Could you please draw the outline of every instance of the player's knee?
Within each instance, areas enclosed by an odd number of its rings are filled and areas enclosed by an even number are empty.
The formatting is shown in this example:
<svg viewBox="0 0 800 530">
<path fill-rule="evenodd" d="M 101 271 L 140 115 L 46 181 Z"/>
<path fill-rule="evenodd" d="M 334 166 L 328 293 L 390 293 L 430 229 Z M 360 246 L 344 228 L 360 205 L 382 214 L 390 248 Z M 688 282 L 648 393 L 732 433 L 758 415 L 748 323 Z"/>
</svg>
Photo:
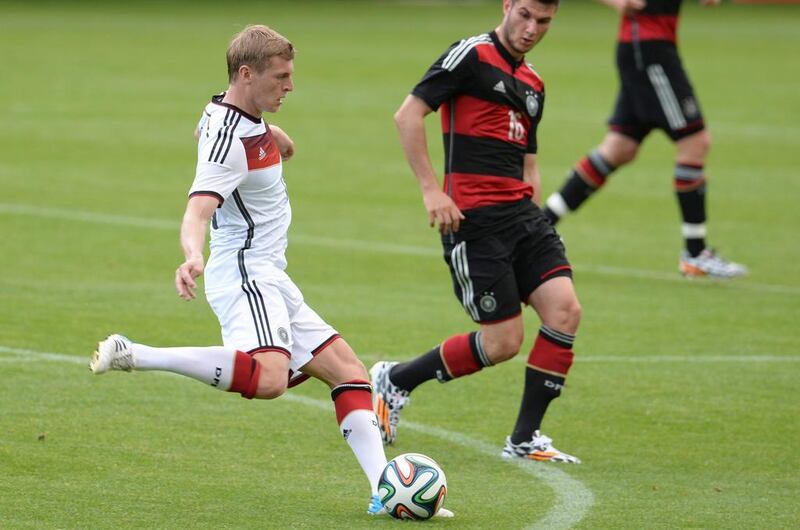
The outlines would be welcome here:
<svg viewBox="0 0 800 530">
<path fill-rule="evenodd" d="M 705 159 L 710 151 L 712 142 L 710 132 L 705 129 L 679 141 L 677 145 L 678 155 L 678 163 L 703 164 Z"/>
<path fill-rule="evenodd" d="M 542 323 L 552 328 L 567 333 L 575 334 L 580 323 L 582 312 L 582 308 L 577 298 L 571 298 L 562 302 L 549 313 Z"/>
<path fill-rule="evenodd" d="M 523 339 L 522 333 L 505 333 L 500 335 L 494 336 L 484 341 L 484 347 L 488 356 L 493 364 L 497 364 L 508 360 L 517 355 L 521 347 Z"/>
<path fill-rule="evenodd" d="M 640 144 L 633 140 L 618 134 L 611 134 L 605 138 L 598 148 L 599 151 L 605 160 L 616 168 L 632 162 L 637 156 Z"/>
<path fill-rule="evenodd" d="M 279 397 L 285 393 L 288 383 L 288 378 L 284 376 L 282 377 L 268 377 L 262 378 L 259 383 L 255 398 L 263 399 L 274 399 Z"/>
<path fill-rule="evenodd" d="M 702 152 L 703 157 L 707 156 L 711 149 L 712 141 L 711 135 L 709 131 L 705 130 L 701 132 L 700 144 L 700 148 Z"/>
<path fill-rule="evenodd" d="M 636 157 L 638 153 L 638 145 L 632 145 L 626 144 L 619 147 L 616 153 L 616 157 L 615 162 L 617 163 L 612 162 L 616 167 L 620 167 L 633 161 Z"/>
</svg>

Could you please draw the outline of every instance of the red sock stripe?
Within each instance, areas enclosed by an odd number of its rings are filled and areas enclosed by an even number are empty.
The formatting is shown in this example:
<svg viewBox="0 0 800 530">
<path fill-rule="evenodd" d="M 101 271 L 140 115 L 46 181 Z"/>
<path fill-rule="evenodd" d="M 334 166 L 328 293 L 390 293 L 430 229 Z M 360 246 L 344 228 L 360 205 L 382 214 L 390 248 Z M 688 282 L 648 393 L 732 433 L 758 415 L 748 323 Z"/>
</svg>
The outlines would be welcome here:
<svg viewBox="0 0 800 530">
<path fill-rule="evenodd" d="M 674 178 L 675 191 L 681 192 L 692 191 L 701 187 L 706 184 L 706 180 L 703 176 L 703 178 L 691 180 Z"/>
<path fill-rule="evenodd" d="M 464 334 L 451 337 L 442 343 L 440 349 L 440 354 L 444 364 L 449 374 L 454 378 L 474 373 L 478 371 L 482 368 L 476 359 L 476 355 L 473 354 L 470 342 L 470 334 Z"/>
<path fill-rule="evenodd" d="M 341 424 L 347 415 L 356 410 L 373 410 L 372 401 L 372 396 L 369 382 L 361 380 L 354 380 L 334 388 L 333 392 L 337 392 L 340 387 L 345 387 L 348 385 L 354 385 L 354 388 L 347 388 L 339 392 L 334 399 L 335 410 L 338 424 Z"/>
<path fill-rule="evenodd" d="M 246 353 L 240 351 L 236 351 L 232 381 L 228 391 L 242 394 L 246 393 L 249 386 L 253 369 L 253 358 Z"/>
<path fill-rule="evenodd" d="M 589 181 L 589 183 L 596 187 L 600 187 L 605 183 L 606 179 L 594 166 L 588 156 L 585 156 L 579 161 L 576 168 L 579 174 Z"/>
<path fill-rule="evenodd" d="M 549 340 L 540 334 L 537 337 L 528 359 L 528 365 L 532 368 L 565 377 L 567 374 L 573 361 L 574 354 L 572 349 L 564 347 Z"/>
<path fill-rule="evenodd" d="M 260 374 L 261 366 L 257 361 L 254 365 L 254 369 L 251 376 L 246 392 L 242 393 L 242 396 L 247 399 L 253 399 L 257 393 Z"/>
</svg>

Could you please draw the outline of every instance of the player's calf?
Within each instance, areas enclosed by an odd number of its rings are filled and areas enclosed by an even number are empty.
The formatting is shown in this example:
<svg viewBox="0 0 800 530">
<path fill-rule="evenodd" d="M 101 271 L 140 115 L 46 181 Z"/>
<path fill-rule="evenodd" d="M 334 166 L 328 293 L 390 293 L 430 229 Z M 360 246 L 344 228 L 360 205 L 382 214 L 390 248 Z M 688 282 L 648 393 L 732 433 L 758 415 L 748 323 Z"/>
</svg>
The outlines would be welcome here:
<svg viewBox="0 0 800 530">
<path fill-rule="evenodd" d="M 261 376 L 261 365 L 251 354 L 225 347 L 196 347 L 158 348 L 136 343 L 119 334 L 113 334 L 98 343 L 97 350 L 93 353 L 89 366 L 94 374 L 99 375 L 112 370 L 131 371 L 166 371 L 179 374 L 199 381 L 220 390 L 238 393 L 248 399 L 275 394 L 274 390 L 266 389 L 263 396 L 258 395 Z M 283 378 L 286 378 L 284 369 Z"/>
</svg>

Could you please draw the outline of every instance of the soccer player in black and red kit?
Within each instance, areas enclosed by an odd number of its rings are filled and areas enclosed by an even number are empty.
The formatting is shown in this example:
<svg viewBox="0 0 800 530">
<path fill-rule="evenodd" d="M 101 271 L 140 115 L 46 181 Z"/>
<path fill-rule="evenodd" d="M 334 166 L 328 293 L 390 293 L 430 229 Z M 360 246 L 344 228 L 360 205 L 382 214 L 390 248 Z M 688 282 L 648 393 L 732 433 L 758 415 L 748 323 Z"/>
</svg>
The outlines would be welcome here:
<svg viewBox="0 0 800 530">
<path fill-rule="evenodd" d="M 572 347 L 582 311 L 573 287 L 571 270 L 559 237 L 537 205 L 540 178 L 537 163 L 537 126 L 541 118 L 545 95 L 543 81 L 523 57 L 543 38 L 558 8 L 558 0 L 504 0 L 504 19 L 494 31 L 468 38 L 454 44 L 433 64 L 394 116 L 405 154 L 418 180 L 431 225 L 439 224 L 445 259 L 450 268 L 454 289 L 468 315 L 481 326 L 479 331 L 452 336 L 428 352 L 406 363 L 379 362 L 370 370 L 375 390 L 373 398 L 385 443 L 394 442 L 400 411 L 417 385 L 435 379 L 444 382 L 471 374 L 514 357 L 520 350 L 524 333 L 521 304 L 530 304 L 538 314 L 542 323 L 527 363 L 524 391 L 517 422 L 503 449 L 504 457 L 579 463 L 578 459 L 553 447 L 552 440 L 538 430 L 549 403 L 560 394 L 573 358 Z M 444 189 L 440 186 L 429 157 L 423 118 L 440 108 L 445 154 Z"/>
<path fill-rule="evenodd" d="M 747 267 L 724 259 L 706 245 L 706 180 L 704 168 L 711 141 L 691 85 L 681 62 L 676 45 L 680 0 L 601 0 L 622 14 L 617 49 L 617 65 L 621 84 L 613 114 L 609 121 L 610 130 L 598 147 L 578 161 L 559 191 L 551 195 L 546 202 L 545 213 L 554 225 L 569 212 L 575 210 L 604 185 L 610 174 L 636 157 L 641 143 L 652 129 L 662 129 L 676 145 L 676 162 L 674 170 L 674 186 L 682 217 L 682 234 L 686 246 L 679 260 L 679 271 L 687 277 L 714 277 L 729 278 L 746 274 Z M 721 0 L 700 0 L 703 5 L 716 5 Z"/>
</svg>

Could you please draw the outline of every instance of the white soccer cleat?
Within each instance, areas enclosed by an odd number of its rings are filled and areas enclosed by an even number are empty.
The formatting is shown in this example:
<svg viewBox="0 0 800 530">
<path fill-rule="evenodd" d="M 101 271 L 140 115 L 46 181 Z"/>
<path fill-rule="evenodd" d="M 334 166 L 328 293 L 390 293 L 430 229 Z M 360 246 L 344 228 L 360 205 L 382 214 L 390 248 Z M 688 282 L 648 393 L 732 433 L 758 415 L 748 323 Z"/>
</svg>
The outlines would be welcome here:
<svg viewBox="0 0 800 530">
<path fill-rule="evenodd" d="M 679 263 L 679 271 L 686 277 L 691 278 L 702 277 L 723 278 L 727 279 L 746 275 L 748 271 L 747 267 L 741 264 L 726 260 L 718 255 L 712 248 L 706 248 L 697 257 L 691 257 L 685 250 L 681 255 Z"/>
<path fill-rule="evenodd" d="M 127 338 L 118 334 L 112 334 L 104 340 L 99 342 L 97 349 L 93 354 L 89 366 L 92 372 L 97 375 L 102 374 L 110 370 L 116 370 L 129 371 L 133 370 L 135 366 L 135 362 L 132 351 L 132 342 Z"/>
<path fill-rule="evenodd" d="M 392 444 L 396 437 L 396 432 L 399 421 L 399 413 L 410 401 L 409 393 L 395 386 L 389 379 L 389 373 L 391 369 L 398 362 L 377 362 L 370 370 L 370 375 L 373 387 L 373 407 L 377 417 L 383 440 L 385 444 Z"/>
<path fill-rule="evenodd" d="M 502 457 L 507 459 L 516 458 L 523 458 L 538 461 L 558 462 L 580 464 L 580 459 L 574 456 L 564 453 L 556 448 L 552 444 L 552 439 L 536 430 L 531 441 L 517 444 L 512 443 L 510 437 L 506 438 L 505 446 L 502 453 Z"/>
</svg>

